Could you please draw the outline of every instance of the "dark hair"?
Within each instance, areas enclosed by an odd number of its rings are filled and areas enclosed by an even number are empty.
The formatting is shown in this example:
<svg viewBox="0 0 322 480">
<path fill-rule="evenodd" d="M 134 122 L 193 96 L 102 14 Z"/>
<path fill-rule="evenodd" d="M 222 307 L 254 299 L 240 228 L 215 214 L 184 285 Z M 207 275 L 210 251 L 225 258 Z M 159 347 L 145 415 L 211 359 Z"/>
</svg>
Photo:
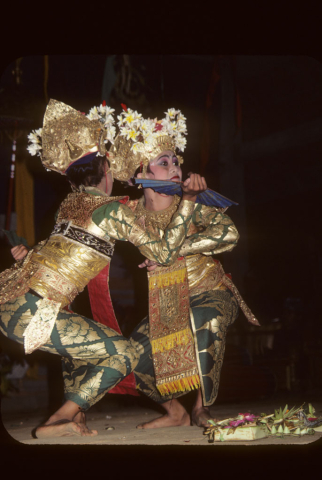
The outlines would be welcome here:
<svg viewBox="0 0 322 480">
<path fill-rule="evenodd" d="M 78 165 L 73 165 L 69 167 L 66 173 L 68 180 L 74 185 L 78 188 L 80 185 L 89 186 L 95 186 L 99 184 L 103 177 L 105 170 L 105 162 L 107 162 L 106 157 L 96 156 L 90 163 Z"/>
<path fill-rule="evenodd" d="M 130 179 L 134 186 L 134 178 L 136 178 L 138 174 L 138 173 L 142 173 L 142 168 L 141 166 L 137 168 L 134 173 L 133 177 L 130 178 L 132 179 Z M 150 167 L 150 164 L 148 164 L 147 167 L 147 173 L 153 173 Z"/>
</svg>

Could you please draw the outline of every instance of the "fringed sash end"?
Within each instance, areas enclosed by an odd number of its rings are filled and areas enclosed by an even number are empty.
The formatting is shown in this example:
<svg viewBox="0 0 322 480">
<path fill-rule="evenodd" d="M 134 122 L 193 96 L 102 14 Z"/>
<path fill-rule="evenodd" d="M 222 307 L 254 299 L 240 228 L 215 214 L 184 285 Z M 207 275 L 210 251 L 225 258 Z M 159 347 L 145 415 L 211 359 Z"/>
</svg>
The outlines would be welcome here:
<svg viewBox="0 0 322 480">
<path fill-rule="evenodd" d="M 173 381 L 159 385 L 157 387 L 159 391 L 162 396 L 172 394 L 178 392 L 190 391 L 196 389 L 200 389 L 200 379 L 198 374 L 186 377 Z"/>
</svg>

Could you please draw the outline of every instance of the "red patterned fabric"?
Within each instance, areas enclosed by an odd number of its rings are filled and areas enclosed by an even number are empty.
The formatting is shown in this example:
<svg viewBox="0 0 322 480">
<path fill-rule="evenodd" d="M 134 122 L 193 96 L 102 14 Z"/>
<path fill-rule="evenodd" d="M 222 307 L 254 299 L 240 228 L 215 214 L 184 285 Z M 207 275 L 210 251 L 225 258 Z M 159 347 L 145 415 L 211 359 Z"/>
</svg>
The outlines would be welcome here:
<svg viewBox="0 0 322 480">
<path fill-rule="evenodd" d="M 122 334 L 116 318 L 110 295 L 109 286 L 109 265 L 107 265 L 96 277 L 89 282 L 88 287 L 89 295 L 93 318 L 94 320 L 107 326 Z M 135 378 L 133 372 L 107 393 L 124 394 L 129 394 L 135 396 L 140 396 L 136 389 Z M 128 197 L 121 200 L 121 203 L 127 203 Z"/>
</svg>

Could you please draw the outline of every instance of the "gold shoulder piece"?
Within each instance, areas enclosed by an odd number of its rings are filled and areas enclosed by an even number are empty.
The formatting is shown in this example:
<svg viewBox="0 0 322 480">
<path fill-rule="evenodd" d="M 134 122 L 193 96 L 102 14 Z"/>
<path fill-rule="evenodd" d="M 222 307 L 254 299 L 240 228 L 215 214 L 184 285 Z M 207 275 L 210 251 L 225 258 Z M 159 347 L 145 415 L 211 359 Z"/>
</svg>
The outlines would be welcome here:
<svg viewBox="0 0 322 480">
<path fill-rule="evenodd" d="M 126 204 L 134 213 L 136 209 L 139 201 L 138 199 L 134 200 L 129 200 Z"/>
<path fill-rule="evenodd" d="M 90 222 L 94 211 L 101 206 L 118 200 L 123 197 L 113 197 L 92 195 L 85 192 L 76 192 L 68 195 L 66 199 L 62 203 L 59 210 L 57 221 L 59 223 L 63 221 L 73 221 L 74 224 L 81 227 L 86 228 Z"/>
</svg>

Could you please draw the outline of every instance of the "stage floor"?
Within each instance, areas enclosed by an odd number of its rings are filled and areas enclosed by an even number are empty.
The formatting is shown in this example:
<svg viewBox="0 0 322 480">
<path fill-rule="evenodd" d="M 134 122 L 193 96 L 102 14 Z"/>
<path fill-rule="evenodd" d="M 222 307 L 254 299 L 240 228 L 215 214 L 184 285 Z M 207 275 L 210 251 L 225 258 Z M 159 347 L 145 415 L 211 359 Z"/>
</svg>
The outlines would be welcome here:
<svg viewBox="0 0 322 480">
<path fill-rule="evenodd" d="M 3 397 L 1 404 L 1 417 L 4 428 L 2 432 L 2 440 L 12 444 L 17 442 L 30 445 L 156 445 L 203 446 L 208 449 L 232 445 L 276 445 L 309 444 L 317 441 L 321 445 L 322 433 L 317 432 L 313 435 L 305 435 L 300 437 L 288 436 L 281 438 L 271 437 L 250 441 L 229 441 L 209 443 L 208 436 L 203 434 L 203 429 L 195 426 L 181 427 L 172 427 L 157 429 L 136 429 L 137 425 L 161 416 L 161 410 L 145 398 L 120 395 L 107 395 L 87 412 L 87 423 L 89 428 L 97 430 L 98 434 L 93 437 L 72 436 L 46 439 L 37 439 L 32 437 L 32 429 L 48 418 L 46 408 L 46 389 L 41 390 L 38 385 L 38 391 L 26 390 L 10 397 Z M 220 420 L 247 412 L 257 415 L 264 412 L 268 414 L 273 413 L 275 409 L 284 408 L 287 403 L 289 408 L 301 406 L 304 402 L 312 404 L 316 410 L 316 416 L 322 417 L 322 396 L 320 390 L 313 390 L 304 393 L 284 392 L 275 393 L 271 398 L 252 401 L 234 402 L 214 404 L 210 410 L 213 416 Z"/>
</svg>

